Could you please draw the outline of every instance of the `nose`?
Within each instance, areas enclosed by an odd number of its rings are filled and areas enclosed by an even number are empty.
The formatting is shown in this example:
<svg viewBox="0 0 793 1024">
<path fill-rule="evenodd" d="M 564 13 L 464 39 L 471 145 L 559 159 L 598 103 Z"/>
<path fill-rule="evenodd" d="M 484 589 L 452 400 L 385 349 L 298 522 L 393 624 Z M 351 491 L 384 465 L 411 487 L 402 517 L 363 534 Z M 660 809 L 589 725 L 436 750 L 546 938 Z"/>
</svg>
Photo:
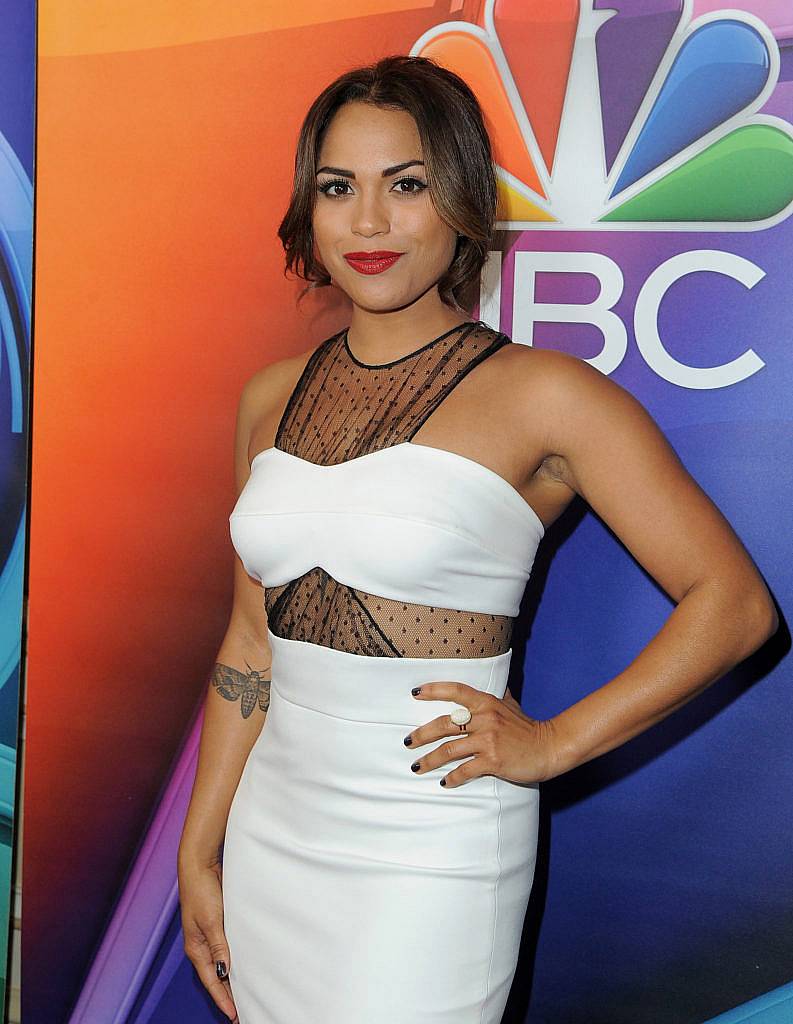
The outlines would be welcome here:
<svg viewBox="0 0 793 1024">
<path fill-rule="evenodd" d="M 351 227 L 352 232 L 363 237 L 369 237 L 382 233 L 387 233 L 390 228 L 390 222 L 385 204 L 377 192 L 368 193 L 364 191 L 354 204 Z"/>
</svg>

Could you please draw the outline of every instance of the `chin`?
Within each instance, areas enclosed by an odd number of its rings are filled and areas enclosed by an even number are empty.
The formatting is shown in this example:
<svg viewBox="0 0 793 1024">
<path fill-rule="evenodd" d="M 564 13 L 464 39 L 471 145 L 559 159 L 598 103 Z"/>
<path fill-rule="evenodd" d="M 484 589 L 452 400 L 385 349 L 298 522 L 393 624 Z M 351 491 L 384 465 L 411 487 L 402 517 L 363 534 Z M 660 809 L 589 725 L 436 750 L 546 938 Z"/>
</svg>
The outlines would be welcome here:
<svg viewBox="0 0 793 1024">
<path fill-rule="evenodd" d="M 344 282 L 347 293 L 358 305 L 380 309 L 401 306 L 410 302 L 412 294 L 404 289 L 396 287 L 391 283 L 384 281 L 379 281 L 375 279 L 368 281 L 348 281 Z"/>
<path fill-rule="evenodd" d="M 414 301 L 416 297 L 410 297 L 406 298 L 387 295 L 381 296 L 376 296 L 369 294 L 357 294 L 347 293 L 356 306 L 369 312 L 380 313 L 394 311 L 409 305 Z"/>
</svg>

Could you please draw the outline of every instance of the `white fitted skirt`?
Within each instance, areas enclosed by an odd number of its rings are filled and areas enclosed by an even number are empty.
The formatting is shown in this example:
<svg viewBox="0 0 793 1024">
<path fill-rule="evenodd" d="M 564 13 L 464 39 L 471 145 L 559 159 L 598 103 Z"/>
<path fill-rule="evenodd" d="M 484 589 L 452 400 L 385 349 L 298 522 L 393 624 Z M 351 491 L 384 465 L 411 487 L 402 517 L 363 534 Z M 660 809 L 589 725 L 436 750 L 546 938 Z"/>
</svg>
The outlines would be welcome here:
<svg viewBox="0 0 793 1024">
<path fill-rule="evenodd" d="M 402 739 L 408 732 L 459 705 L 451 701 L 414 699 L 410 688 L 431 681 L 460 681 L 503 698 L 512 651 L 481 659 L 369 657 L 269 634 L 273 657 L 270 708 L 244 769 L 230 809 L 223 854 L 224 923 L 231 959 L 229 978 L 241 1024 L 499 1024 L 512 982 L 536 858 L 539 794 L 537 785 L 520 785 L 487 775 L 450 789 L 438 782 L 466 757 L 418 775 L 409 766 L 444 740 L 407 748 Z"/>
</svg>

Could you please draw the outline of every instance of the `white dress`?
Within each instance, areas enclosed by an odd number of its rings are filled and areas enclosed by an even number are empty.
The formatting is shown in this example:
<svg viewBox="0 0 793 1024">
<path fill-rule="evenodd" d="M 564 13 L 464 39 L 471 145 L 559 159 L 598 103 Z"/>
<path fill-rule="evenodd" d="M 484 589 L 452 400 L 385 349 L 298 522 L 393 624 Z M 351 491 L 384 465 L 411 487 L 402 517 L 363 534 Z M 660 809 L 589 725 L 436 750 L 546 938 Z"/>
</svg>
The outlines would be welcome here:
<svg viewBox="0 0 793 1024">
<path fill-rule="evenodd" d="M 230 809 L 223 854 L 224 923 L 231 954 L 230 984 L 242 1024 L 499 1024 L 511 985 L 534 871 L 539 789 L 486 775 L 446 790 L 438 781 L 467 757 L 418 775 L 409 766 L 444 741 L 408 748 L 402 740 L 409 731 L 458 706 L 455 702 L 416 700 L 410 688 L 434 680 L 458 680 L 503 698 L 512 651 L 509 638 L 544 526 L 516 489 L 494 471 L 464 456 L 409 440 L 461 378 L 510 339 L 479 322 L 450 330 L 405 358 L 377 366 L 362 364 L 350 353 L 345 332 L 328 339 L 313 352 L 281 418 L 275 444 L 254 457 L 249 478 L 230 516 L 231 537 L 247 571 L 263 584 L 273 664 L 269 711 L 245 766 Z"/>
</svg>

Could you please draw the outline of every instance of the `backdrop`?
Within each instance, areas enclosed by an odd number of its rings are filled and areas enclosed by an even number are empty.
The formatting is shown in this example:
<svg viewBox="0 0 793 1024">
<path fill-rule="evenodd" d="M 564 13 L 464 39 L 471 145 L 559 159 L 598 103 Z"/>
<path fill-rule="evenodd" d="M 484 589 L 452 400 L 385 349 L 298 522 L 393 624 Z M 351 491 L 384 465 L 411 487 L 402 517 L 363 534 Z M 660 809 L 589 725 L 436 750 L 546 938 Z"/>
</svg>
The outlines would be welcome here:
<svg viewBox="0 0 793 1024">
<path fill-rule="evenodd" d="M 340 72 L 392 52 L 423 53 L 460 72 L 478 92 L 493 136 L 500 177 L 500 232 L 483 277 L 478 315 L 522 344 L 566 349 L 611 375 L 646 404 L 691 472 L 732 521 L 784 610 L 793 594 L 787 515 L 792 481 L 790 276 L 793 271 L 793 16 L 789 0 L 756 0 L 731 10 L 679 0 L 344 1 L 330 6 L 315 0 L 115 4 L 112 0 L 44 0 L 40 7 L 37 295 L 30 567 L 29 706 L 25 849 L 24 1014 L 25 1024 L 220 1021 L 183 955 L 177 903 L 175 853 L 191 783 L 205 684 L 229 618 L 233 559 L 227 518 L 235 499 L 232 457 L 234 417 L 241 384 L 260 366 L 316 344 L 349 321 L 347 303 L 327 293 L 296 307 L 299 284 L 285 279 L 276 229 L 288 201 L 297 130 L 312 98 Z M 674 716 L 624 747 L 542 787 L 542 846 L 520 962 L 505 1021 L 535 1024 L 699 1024 L 725 1012 L 724 1022 L 790 1020 L 792 982 L 790 691 L 785 626 L 771 644 Z M 546 718 L 617 674 L 661 626 L 672 605 L 597 518 L 577 503 L 548 532 L 526 595 L 509 683 L 529 714 Z"/>
<path fill-rule="evenodd" d="M 7 969 L 13 895 L 13 854 L 16 844 L 17 745 L 19 721 L 28 474 L 28 445 L 31 320 L 33 209 L 35 26 L 34 5 L 28 0 L 7 0 L 2 9 L 0 60 L 0 268 L 0 724 L 0 1007 L 5 1006 Z"/>
</svg>

